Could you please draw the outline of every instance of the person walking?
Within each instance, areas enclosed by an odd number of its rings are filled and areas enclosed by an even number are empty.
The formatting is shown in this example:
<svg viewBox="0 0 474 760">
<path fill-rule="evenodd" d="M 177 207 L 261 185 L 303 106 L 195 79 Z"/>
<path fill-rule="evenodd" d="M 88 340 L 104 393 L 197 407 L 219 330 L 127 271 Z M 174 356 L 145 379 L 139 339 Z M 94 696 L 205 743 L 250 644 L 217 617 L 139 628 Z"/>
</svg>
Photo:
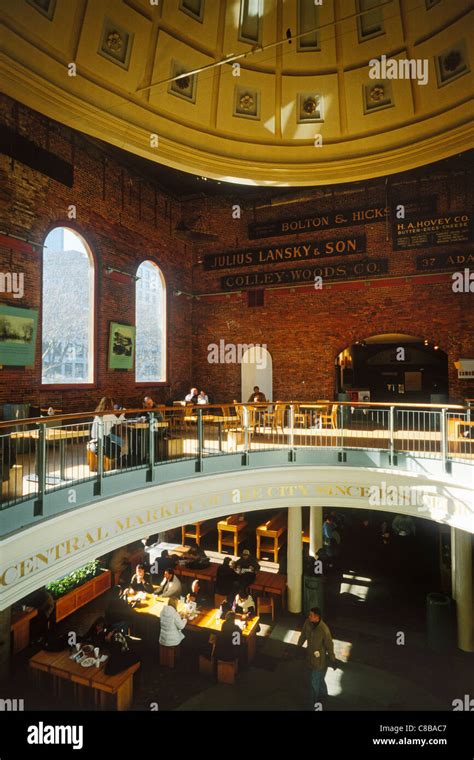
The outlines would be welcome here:
<svg viewBox="0 0 474 760">
<path fill-rule="evenodd" d="M 297 642 L 297 647 L 302 648 L 304 643 L 307 642 L 306 660 L 310 673 L 309 685 L 310 689 L 311 710 L 315 710 L 315 705 L 323 699 L 328 696 L 327 686 L 325 680 L 325 676 L 328 666 L 335 667 L 336 661 L 331 633 L 329 628 L 322 618 L 320 607 L 312 607 Z"/>
</svg>

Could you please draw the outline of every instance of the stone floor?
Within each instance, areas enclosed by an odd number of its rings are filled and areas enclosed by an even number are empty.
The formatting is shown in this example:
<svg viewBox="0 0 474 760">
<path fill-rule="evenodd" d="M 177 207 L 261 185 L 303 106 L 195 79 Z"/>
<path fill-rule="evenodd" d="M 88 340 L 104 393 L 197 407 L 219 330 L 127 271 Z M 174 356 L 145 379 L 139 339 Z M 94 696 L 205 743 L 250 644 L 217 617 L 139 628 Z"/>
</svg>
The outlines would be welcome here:
<svg viewBox="0 0 474 760">
<path fill-rule="evenodd" d="M 382 710 L 386 711 L 451 710 L 453 700 L 471 692 L 474 681 L 474 655 L 461 652 L 454 645 L 442 654 L 432 651 L 427 647 L 425 599 L 428 591 L 440 591 L 437 564 L 437 536 L 427 521 L 421 528 L 411 552 L 402 546 L 383 547 L 377 543 L 377 533 L 364 536 L 359 527 L 346 531 L 338 565 L 327 577 L 325 589 L 325 619 L 332 631 L 339 667 L 335 670 L 329 669 L 326 678 L 329 695 L 324 710 Z M 307 708 L 307 673 L 304 661 L 298 657 L 295 644 L 305 616 L 286 614 L 278 616 L 274 623 L 264 616 L 258 640 L 257 654 L 253 663 L 239 674 L 233 686 L 218 684 L 198 672 L 198 649 L 207 640 L 188 635 L 182 646 L 182 657 L 173 671 L 159 667 L 157 645 L 143 640 L 135 642 L 141 653 L 142 666 L 135 679 L 134 710 L 284 710 L 303 710 Z M 10 697 L 25 697 L 25 709 L 77 709 L 77 705 L 65 689 L 59 702 L 49 690 L 41 691 L 28 677 L 27 659 L 34 650 L 30 648 L 16 658 L 10 686 Z M 105 598 L 101 597 L 63 622 L 65 630 L 85 631 L 104 607 Z M 396 644 L 401 638 L 404 634 L 404 644 Z"/>
</svg>

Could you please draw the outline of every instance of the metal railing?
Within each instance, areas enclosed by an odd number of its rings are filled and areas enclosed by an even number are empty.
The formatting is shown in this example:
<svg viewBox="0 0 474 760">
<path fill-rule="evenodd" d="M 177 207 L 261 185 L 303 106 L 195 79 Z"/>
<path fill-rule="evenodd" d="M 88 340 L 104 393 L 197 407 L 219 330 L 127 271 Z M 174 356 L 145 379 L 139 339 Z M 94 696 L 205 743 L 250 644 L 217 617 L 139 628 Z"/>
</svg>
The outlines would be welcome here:
<svg viewBox="0 0 474 760">
<path fill-rule="evenodd" d="M 289 450 L 289 461 L 296 461 L 298 452 L 310 449 L 339 451 L 339 461 L 345 461 L 345 452 L 352 450 L 379 450 L 389 454 L 389 464 L 396 465 L 398 456 L 403 453 L 442 460 L 447 472 L 453 460 L 474 462 L 474 422 L 470 408 L 459 405 L 440 405 L 333 402 L 322 400 L 309 402 L 295 401 L 246 404 L 158 407 L 152 410 L 128 409 L 118 413 L 115 421 L 94 412 L 0 422 L 0 471 L 2 478 L 1 508 L 5 509 L 28 499 L 35 498 L 41 515 L 41 505 L 47 495 L 57 490 L 70 488 L 76 484 L 93 481 L 96 494 L 100 494 L 104 479 L 136 470 L 147 470 L 147 481 L 156 481 L 159 464 L 182 460 L 194 460 L 196 472 L 202 472 L 205 458 L 241 454 L 244 460 L 252 454 L 266 451 Z"/>
</svg>

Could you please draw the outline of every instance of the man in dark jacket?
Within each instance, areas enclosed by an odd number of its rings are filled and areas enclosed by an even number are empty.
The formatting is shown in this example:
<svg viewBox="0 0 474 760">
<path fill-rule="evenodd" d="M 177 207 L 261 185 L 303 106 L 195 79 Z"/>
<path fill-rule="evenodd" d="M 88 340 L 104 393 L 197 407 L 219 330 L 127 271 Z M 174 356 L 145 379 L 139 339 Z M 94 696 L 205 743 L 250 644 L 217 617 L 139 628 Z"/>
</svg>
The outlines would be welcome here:
<svg viewBox="0 0 474 760">
<path fill-rule="evenodd" d="M 306 660 L 310 673 L 310 688 L 311 710 L 315 710 L 315 704 L 328 695 L 325 677 L 328 665 L 335 666 L 336 660 L 334 653 L 333 642 L 331 633 L 321 616 L 321 610 L 317 607 L 312 607 L 298 640 L 297 646 L 302 648 L 305 641 L 307 641 Z"/>
</svg>

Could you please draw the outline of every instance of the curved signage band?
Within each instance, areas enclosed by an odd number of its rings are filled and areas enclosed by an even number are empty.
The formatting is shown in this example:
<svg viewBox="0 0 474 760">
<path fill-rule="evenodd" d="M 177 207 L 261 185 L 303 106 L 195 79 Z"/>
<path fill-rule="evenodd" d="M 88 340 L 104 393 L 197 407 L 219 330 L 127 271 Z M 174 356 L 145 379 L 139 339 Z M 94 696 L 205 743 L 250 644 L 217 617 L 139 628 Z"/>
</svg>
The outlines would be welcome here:
<svg viewBox="0 0 474 760">
<path fill-rule="evenodd" d="M 1 542 L 0 565 L 0 610 L 47 583 L 68 573 L 85 563 L 117 548 L 151 534 L 178 527 L 187 522 L 219 518 L 233 513 L 314 505 L 368 509 L 406 514 L 427 519 L 474 533 L 474 484 L 471 478 L 467 485 L 456 485 L 451 478 L 427 476 L 381 468 L 339 467 L 303 466 L 255 469 L 182 480 L 116 496 L 57 516 L 13 534 Z"/>
</svg>

